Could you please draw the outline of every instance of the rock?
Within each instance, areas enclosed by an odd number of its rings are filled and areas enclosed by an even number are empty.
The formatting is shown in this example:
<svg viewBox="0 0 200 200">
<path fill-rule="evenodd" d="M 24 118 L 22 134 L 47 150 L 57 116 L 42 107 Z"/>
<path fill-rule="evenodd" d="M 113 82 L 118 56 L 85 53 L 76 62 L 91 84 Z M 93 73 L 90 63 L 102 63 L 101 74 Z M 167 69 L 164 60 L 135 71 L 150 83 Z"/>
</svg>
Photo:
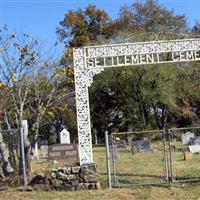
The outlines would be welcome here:
<svg viewBox="0 0 200 200">
<path fill-rule="evenodd" d="M 85 175 L 91 175 L 98 174 L 96 166 L 96 164 L 91 164 L 89 165 L 84 165 L 81 167 L 80 176 L 82 179 L 84 176 Z"/>
<path fill-rule="evenodd" d="M 79 178 L 79 182 L 82 183 L 84 182 L 84 179 L 83 178 Z"/>
<path fill-rule="evenodd" d="M 69 167 L 63 167 L 62 169 L 64 174 L 65 173 L 67 172 L 67 168 Z"/>
<path fill-rule="evenodd" d="M 100 181 L 96 183 L 95 184 L 95 189 L 99 190 L 100 188 L 101 190 Z"/>
<path fill-rule="evenodd" d="M 72 168 L 70 167 L 64 167 L 63 169 L 63 173 L 67 174 L 71 174 Z"/>
<path fill-rule="evenodd" d="M 88 189 L 96 189 L 96 183 L 90 183 L 88 187 Z"/>
<path fill-rule="evenodd" d="M 92 164 L 90 165 L 86 165 L 82 166 L 81 170 L 80 177 L 83 178 L 86 183 L 91 183 L 98 182 L 99 180 L 99 175 L 97 169 L 96 164 Z"/>
<path fill-rule="evenodd" d="M 77 179 L 78 180 L 74 180 L 70 181 L 72 185 L 73 186 L 77 186 L 79 184 L 79 180 Z"/>
<path fill-rule="evenodd" d="M 88 190 L 89 189 L 89 185 L 91 184 L 88 183 L 83 183 L 86 189 Z"/>
<path fill-rule="evenodd" d="M 79 179 L 78 175 L 74 174 L 70 174 L 70 176 L 69 174 L 67 180 L 71 181 L 72 180 L 78 180 Z"/>
<path fill-rule="evenodd" d="M 84 190 L 88 189 L 88 185 L 87 187 L 84 183 L 79 183 L 76 187 L 75 185 L 75 190 L 79 191 L 80 190 Z"/>
<path fill-rule="evenodd" d="M 60 186 L 61 187 L 56 188 L 56 190 L 61 191 L 65 190 L 66 191 L 74 191 L 75 190 L 74 186 L 73 186 L 70 184 L 66 183 Z"/>
<path fill-rule="evenodd" d="M 60 188 L 61 186 L 62 188 L 63 182 L 64 181 L 57 179 L 52 179 L 51 182 L 52 186 L 56 189 Z"/>
<path fill-rule="evenodd" d="M 74 174 L 78 174 L 80 170 L 80 166 L 75 166 L 73 167 L 72 168 L 72 173 Z"/>
<path fill-rule="evenodd" d="M 71 190 L 72 189 L 72 185 L 68 183 L 65 183 L 63 186 L 65 190 Z"/>
<path fill-rule="evenodd" d="M 58 171 L 58 169 L 54 169 L 56 168 L 52 169 L 51 168 L 51 172 L 53 172 L 57 173 Z"/>
<path fill-rule="evenodd" d="M 96 164 L 86 164 L 88 165 L 84 165 L 81 167 L 84 172 L 92 172 L 96 173 L 97 172 L 97 168 Z"/>
<path fill-rule="evenodd" d="M 69 184 L 67 186 L 65 183 L 64 188 L 64 190 L 67 191 L 74 191 L 75 189 L 75 187 Z"/>
<path fill-rule="evenodd" d="M 56 178 L 57 176 L 58 175 L 54 172 L 52 172 L 51 175 L 52 178 Z"/>
<path fill-rule="evenodd" d="M 58 172 L 58 176 L 57 177 L 62 180 L 68 180 L 68 176 L 70 175 L 67 175 L 61 172 Z"/>
<path fill-rule="evenodd" d="M 59 172 L 65 173 L 64 172 L 63 168 L 59 167 L 58 169 L 58 173 Z"/>
<path fill-rule="evenodd" d="M 91 174 L 87 174 L 89 175 L 84 175 L 84 181 L 87 183 L 95 183 L 99 181 L 99 179 L 98 175 L 93 174 L 95 175 Z"/>
<path fill-rule="evenodd" d="M 44 180 L 44 184 L 48 184 L 49 185 L 50 184 L 51 176 L 50 174 L 45 174 Z"/>
<path fill-rule="evenodd" d="M 30 180 L 30 185 L 39 184 L 45 183 L 44 182 L 44 177 L 45 177 L 44 173 L 40 173 L 38 174 L 32 178 L 31 182 Z"/>
</svg>

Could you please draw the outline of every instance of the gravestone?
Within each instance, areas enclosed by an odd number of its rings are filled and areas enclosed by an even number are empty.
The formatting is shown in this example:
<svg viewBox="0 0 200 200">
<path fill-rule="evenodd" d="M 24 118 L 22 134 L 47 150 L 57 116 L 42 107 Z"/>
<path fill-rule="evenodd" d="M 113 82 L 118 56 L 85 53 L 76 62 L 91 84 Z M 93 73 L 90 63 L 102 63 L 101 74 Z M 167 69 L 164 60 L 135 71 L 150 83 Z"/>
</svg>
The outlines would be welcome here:
<svg viewBox="0 0 200 200">
<path fill-rule="evenodd" d="M 79 160 L 78 145 L 76 144 L 56 144 L 54 145 L 49 145 L 48 148 L 48 159 L 51 160 L 67 160 L 75 162 L 78 162 Z"/>
<path fill-rule="evenodd" d="M 190 138 L 189 144 L 192 145 L 200 145 L 200 137 L 194 137 Z"/>
<path fill-rule="evenodd" d="M 136 141 L 132 141 L 132 147 L 134 151 L 139 151 L 140 152 L 145 151 L 149 151 L 151 147 L 150 148 L 151 144 L 150 146 L 150 141 L 148 140 L 134 140 Z"/>
<path fill-rule="evenodd" d="M 189 147 L 189 151 L 192 153 L 200 153 L 200 145 L 190 145 Z"/>
<path fill-rule="evenodd" d="M 67 129 L 63 129 L 60 133 L 60 144 L 70 144 L 70 134 L 68 130 Z"/>
<path fill-rule="evenodd" d="M 38 143 L 36 142 L 35 144 L 33 158 L 34 156 L 34 159 L 38 160 L 39 158 L 38 147 Z"/>
<path fill-rule="evenodd" d="M 192 137 L 193 138 L 194 137 L 194 133 L 190 132 L 186 132 L 186 133 L 181 135 L 182 140 L 182 144 L 185 145 L 189 144 L 189 143 Z"/>
<path fill-rule="evenodd" d="M 42 158 L 48 158 L 48 145 L 42 145 L 40 148 L 40 152 L 39 156 Z"/>
<path fill-rule="evenodd" d="M 192 160 L 193 156 L 194 155 L 190 152 L 185 152 L 183 153 L 184 157 L 184 160 Z"/>
</svg>

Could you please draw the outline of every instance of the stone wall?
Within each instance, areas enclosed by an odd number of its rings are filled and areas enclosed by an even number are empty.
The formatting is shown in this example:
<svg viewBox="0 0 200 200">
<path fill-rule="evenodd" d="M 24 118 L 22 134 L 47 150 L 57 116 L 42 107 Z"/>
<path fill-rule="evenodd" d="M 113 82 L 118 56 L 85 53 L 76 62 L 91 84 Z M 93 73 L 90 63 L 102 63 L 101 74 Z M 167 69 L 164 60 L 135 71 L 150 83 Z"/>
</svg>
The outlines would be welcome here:
<svg viewBox="0 0 200 200">
<path fill-rule="evenodd" d="M 67 167 L 62 167 L 54 169 L 52 169 L 48 171 L 36 174 L 31 180 L 29 184 L 29 185 L 33 187 L 33 189 L 48 190 L 62 190 L 69 191 L 80 190 L 99 189 L 100 187 L 99 174 L 97 169 L 96 164 L 92 164 L 88 165 L 79 166 Z"/>
</svg>

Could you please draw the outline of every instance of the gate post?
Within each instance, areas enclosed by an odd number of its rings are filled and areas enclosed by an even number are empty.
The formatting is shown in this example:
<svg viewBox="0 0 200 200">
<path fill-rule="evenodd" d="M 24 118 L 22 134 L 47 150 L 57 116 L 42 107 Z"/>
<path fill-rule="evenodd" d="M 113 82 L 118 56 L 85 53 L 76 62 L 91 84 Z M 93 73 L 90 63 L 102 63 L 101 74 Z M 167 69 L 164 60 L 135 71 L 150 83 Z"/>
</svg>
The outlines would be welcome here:
<svg viewBox="0 0 200 200">
<path fill-rule="evenodd" d="M 166 144 L 166 130 L 163 130 L 163 139 L 164 151 L 163 149 L 164 155 L 164 167 L 166 179 L 166 180 L 169 184 L 169 171 L 168 156 Z"/>
<path fill-rule="evenodd" d="M 107 172 L 107 178 L 109 189 L 111 189 L 112 188 L 111 179 L 110 164 L 110 158 L 109 147 L 108 132 L 109 131 L 105 131 L 105 139 L 106 153 L 106 158 Z"/>
<path fill-rule="evenodd" d="M 174 168 L 173 163 L 174 165 L 173 161 L 174 163 L 173 158 L 173 153 L 172 142 L 171 144 L 172 140 L 172 137 L 170 129 L 168 130 L 169 144 L 169 152 L 170 166 L 170 173 L 171 179 L 170 180 L 173 184 L 174 180 Z"/>
</svg>

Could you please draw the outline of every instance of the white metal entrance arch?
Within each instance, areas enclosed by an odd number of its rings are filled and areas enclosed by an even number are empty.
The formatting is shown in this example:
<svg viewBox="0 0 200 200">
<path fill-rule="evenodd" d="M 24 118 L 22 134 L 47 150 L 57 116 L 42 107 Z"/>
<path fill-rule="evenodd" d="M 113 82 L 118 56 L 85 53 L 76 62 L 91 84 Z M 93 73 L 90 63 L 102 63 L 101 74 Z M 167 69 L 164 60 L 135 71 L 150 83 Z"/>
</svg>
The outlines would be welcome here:
<svg viewBox="0 0 200 200">
<path fill-rule="evenodd" d="M 200 38 L 193 39 L 172 40 L 164 41 L 154 41 L 150 42 L 130 43 L 110 45 L 91 46 L 87 47 L 73 49 L 75 82 L 76 96 L 77 122 L 78 128 L 79 151 L 80 157 L 80 164 L 88 164 L 93 163 L 92 146 L 89 102 L 88 89 L 92 82 L 94 76 L 104 70 L 104 68 L 140 65 L 153 64 L 168 63 L 181 62 L 200 61 Z"/>
</svg>

